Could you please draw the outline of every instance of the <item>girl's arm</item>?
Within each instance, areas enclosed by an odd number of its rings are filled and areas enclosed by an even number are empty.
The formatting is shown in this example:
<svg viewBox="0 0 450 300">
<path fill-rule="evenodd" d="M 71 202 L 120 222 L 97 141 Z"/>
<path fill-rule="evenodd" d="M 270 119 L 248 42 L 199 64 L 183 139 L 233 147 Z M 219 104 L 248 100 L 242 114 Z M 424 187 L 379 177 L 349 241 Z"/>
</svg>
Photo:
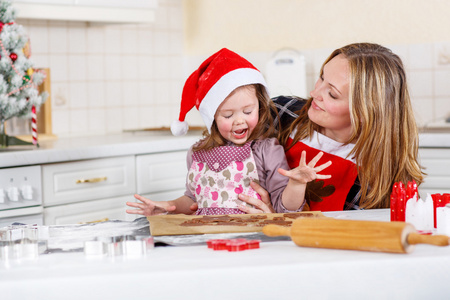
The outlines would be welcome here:
<svg viewBox="0 0 450 300">
<path fill-rule="evenodd" d="M 138 214 L 146 216 L 157 215 L 169 213 L 178 214 L 176 213 L 191 214 L 195 211 L 190 208 L 193 207 L 194 201 L 190 198 L 184 195 L 174 200 L 168 201 L 153 201 L 137 194 L 133 196 L 140 202 L 127 202 L 126 205 L 130 207 L 137 208 L 135 209 L 130 209 L 126 210 L 127 213 L 132 214 Z"/>
<path fill-rule="evenodd" d="M 261 200 L 256 198 L 251 197 L 243 194 L 239 194 L 239 199 L 245 202 L 254 206 L 255 208 L 242 205 L 239 205 L 239 209 L 249 214 L 266 213 L 273 213 L 276 211 L 272 205 L 269 193 L 256 182 L 251 182 L 250 184 L 253 189 L 261 196 Z"/>
<path fill-rule="evenodd" d="M 282 201 L 282 194 L 290 179 L 277 172 L 279 168 L 288 170 L 290 169 L 285 155 L 284 148 L 281 146 L 276 138 L 268 138 L 270 139 L 257 140 L 252 146 L 255 161 L 259 179 L 259 189 L 254 188 L 253 183 L 252 186 L 261 197 L 262 201 L 258 199 L 244 196 L 239 199 L 253 205 L 258 210 L 250 212 L 244 209 L 241 209 L 248 213 L 275 212 L 279 213 L 288 212 L 293 212 L 284 208 Z M 265 201 L 265 196 L 267 193 L 267 201 Z"/>
<path fill-rule="evenodd" d="M 185 214 L 191 214 L 197 210 L 197 208 L 196 201 L 192 200 L 192 199 L 185 195 L 182 196 L 172 201 L 168 201 L 170 205 L 174 206 L 175 210 L 168 212 L 171 213 L 178 214 L 176 213 Z"/>
</svg>

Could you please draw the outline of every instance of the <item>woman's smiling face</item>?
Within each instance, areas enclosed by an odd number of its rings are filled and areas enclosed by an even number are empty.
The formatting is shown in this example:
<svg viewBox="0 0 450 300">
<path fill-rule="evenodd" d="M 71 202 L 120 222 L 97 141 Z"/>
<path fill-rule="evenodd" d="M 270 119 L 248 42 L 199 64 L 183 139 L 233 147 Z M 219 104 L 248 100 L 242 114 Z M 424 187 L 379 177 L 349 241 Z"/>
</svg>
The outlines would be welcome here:
<svg viewBox="0 0 450 300">
<path fill-rule="evenodd" d="M 259 103 L 256 94 L 255 86 L 250 85 L 248 86 L 243 86 L 236 89 L 221 103 L 215 115 L 215 120 L 218 129 L 223 138 L 238 145 L 244 144 L 248 139 L 259 120 Z"/>
<path fill-rule="evenodd" d="M 347 142 L 351 132 L 351 124 L 349 102 L 349 66 L 348 61 L 341 53 L 329 61 L 323 68 L 323 73 L 317 81 L 314 89 L 310 94 L 313 100 L 308 111 L 308 115 L 312 122 L 316 123 L 323 128 L 322 134 L 339 142 Z"/>
</svg>

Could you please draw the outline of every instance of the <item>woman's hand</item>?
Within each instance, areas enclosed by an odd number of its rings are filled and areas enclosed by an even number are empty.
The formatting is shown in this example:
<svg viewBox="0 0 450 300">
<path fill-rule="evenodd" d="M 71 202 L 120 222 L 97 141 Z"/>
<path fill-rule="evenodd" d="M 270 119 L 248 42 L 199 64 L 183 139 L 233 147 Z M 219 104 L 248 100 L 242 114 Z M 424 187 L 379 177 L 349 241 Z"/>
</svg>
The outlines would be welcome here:
<svg viewBox="0 0 450 300">
<path fill-rule="evenodd" d="M 331 160 L 325 163 L 316 167 L 316 164 L 320 159 L 323 155 L 323 152 L 319 152 L 307 165 L 306 162 L 306 151 L 302 151 L 300 162 L 298 167 L 291 170 L 278 169 L 278 171 L 281 175 L 285 176 L 294 181 L 301 184 L 305 184 L 316 179 L 327 179 L 331 177 L 331 175 L 322 175 L 318 173 L 326 168 L 331 165 Z"/>
<path fill-rule="evenodd" d="M 159 215 L 168 213 L 176 210 L 176 206 L 172 205 L 165 201 L 157 202 L 151 200 L 141 196 L 135 193 L 134 197 L 141 202 L 127 202 L 126 205 L 130 207 L 137 208 L 135 209 L 130 209 L 126 210 L 127 213 L 132 214 L 138 214 L 146 216 Z"/>
<path fill-rule="evenodd" d="M 251 182 L 250 184 L 253 189 L 261 196 L 261 200 L 256 198 L 251 197 L 243 194 L 239 194 L 239 199 L 245 202 L 254 206 L 255 208 L 242 205 L 238 207 L 241 211 L 251 214 L 262 213 L 274 213 L 275 211 L 272 205 L 268 192 L 258 184 L 255 182 Z"/>
</svg>

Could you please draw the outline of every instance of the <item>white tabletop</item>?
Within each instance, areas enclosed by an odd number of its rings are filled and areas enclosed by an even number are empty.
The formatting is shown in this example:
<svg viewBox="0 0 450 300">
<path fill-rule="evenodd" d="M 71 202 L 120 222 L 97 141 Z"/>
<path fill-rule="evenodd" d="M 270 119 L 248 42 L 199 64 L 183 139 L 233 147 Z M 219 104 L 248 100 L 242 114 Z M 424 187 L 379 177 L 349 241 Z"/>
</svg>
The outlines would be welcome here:
<svg viewBox="0 0 450 300">
<path fill-rule="evenodd" d="M 82 252 L 70 253 L 58 253 L 41 255 L 37 260 L 0 262 L 0 299 L 175 299 L 363 299 L 450 299 L 450 247 L 440 247 L 418 244 L 410 254 L 397 254 L 298 247 L 291 241 L 261 242 L 261 248 L 239 252 L 213 251 L 204 245 L 196 246 L 156 247 L 146 258 L 130 259 L 105 257 L 94 259 L 85 257 Z M 332 212 L 325 215 L 342 219 L 375 220 L 389 220 L 389 209 L 354 212 Z"/>
</svg>

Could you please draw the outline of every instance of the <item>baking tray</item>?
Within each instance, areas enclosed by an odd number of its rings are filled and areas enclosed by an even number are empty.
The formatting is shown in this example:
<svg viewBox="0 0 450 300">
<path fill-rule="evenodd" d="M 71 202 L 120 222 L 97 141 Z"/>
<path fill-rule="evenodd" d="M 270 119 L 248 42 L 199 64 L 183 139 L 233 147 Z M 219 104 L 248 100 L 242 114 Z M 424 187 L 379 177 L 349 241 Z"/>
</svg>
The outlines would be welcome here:
<svg viewBox="0 0 450 300">
<path fill-rule="evenodd" d="M 167 215 L 148 216 L 147 218 L 150 224 L 150 232 L 152 236 L 173 235 L 186 235 L 205 234 L 228 233 L 257 232 L 261 232 L 263 227 L 257 225 L 261 222 L 248 222 L 245 226 L 225 225 L 212 225 L 190 226 L 182 226 L 181 223 L 195 219 L 203 218 L 203 216 L 193 215 L 176 214 L 172 215 Z M 271 213 L 269 214 L 249 214 L 229 215 L 227 216 L 240 218 L 244 220 L 259 217 L 267 217 L 260 220 L 272 220 L 277 217 L 284 217 L 286 214 L 284 213 Z M 296 217 L 321 218 L 325 217 L 321 212 L 315 211 L 307 211 L 309 212 L 287 213 L 289 215 L 293 215 Z M 296 218 L 285 217 L 285 220 L 288 221 L 292 221 Z"/>
</svg>

